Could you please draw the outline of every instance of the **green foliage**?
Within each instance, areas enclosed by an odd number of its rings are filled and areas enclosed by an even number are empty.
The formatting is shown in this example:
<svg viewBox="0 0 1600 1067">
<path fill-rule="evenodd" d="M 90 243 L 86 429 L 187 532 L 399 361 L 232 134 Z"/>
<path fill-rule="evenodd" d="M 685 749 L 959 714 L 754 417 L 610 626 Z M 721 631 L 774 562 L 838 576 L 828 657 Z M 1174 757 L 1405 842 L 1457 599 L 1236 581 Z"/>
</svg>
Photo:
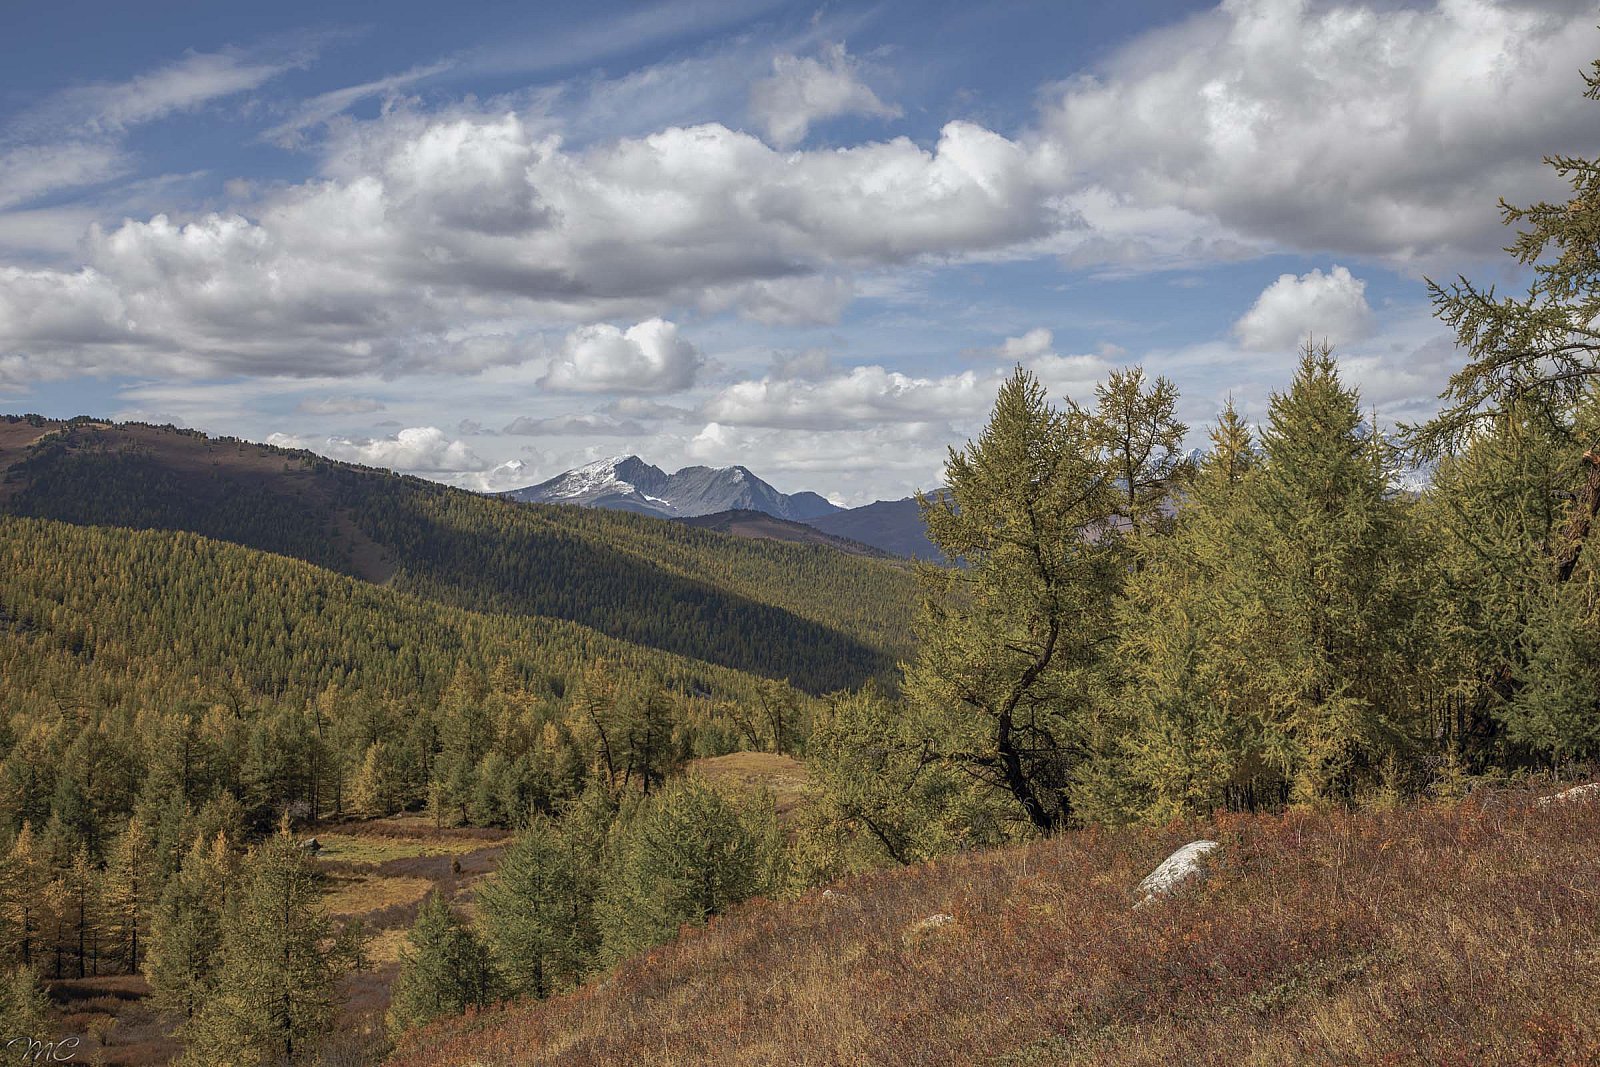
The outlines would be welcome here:
<svg viewBox="0 0 1600 1067">
<path fill-rule="evenodd" d="M 249 1065 L 308 1062 L 318 1039 L 331 1028 L 336 1006 L 334 987 L 337 978 L 359 960 L 359 932 L 349 929 L 337 935 L 322 909 L 320 878 L 304 850 L 286 827 L 254 849 L 245 862 L 236 891 L 230 894 L 222 917 L 220 951 L 211 990 L 185 1029 L 185 1064 Z"/>
<path fill-rule="evenodd" d="M 565 832 L 549 819 L 539 818 L 527 827 L 503 856 L 497 870 L 480 891 L 484 927 L 502 973 L 512 993 L 542 997 L 571 986 L 589 970 L 600 939 L 594 911 L 598 885 L 597 851 L 583 846 L 582 834 Z"/>
<path fill-rule="evenodd" d="M 939 758 L 913 715 L 879 692 L 870 690 L 834 700 L 818 717 L 807 749 L 815 799 L 803 814 L 801 844 L 795 856 L 805 882 L 821 882 L 886 859 L 901 864 L 917 863 L 983 836 L 961 816 L 976 801 L 967 778 Z"/>
<path fill-rule="evenodd" d="M 1387 444 L 1362 418 L 1356 393 L 1341 384 L 1330 350 L 1308 345 L 1290 390 L 1273 398 L 1259 458 L 1252 456 L 1237 418 L 1229 412 L 1213 435 L 1217 449 L 1181 510 L 1173 536 L 1148 546 L 1145 566 L 1130 584 L 1122 613 L 1122 662 L 1136 722 L 1127 742 L 1133 776 L 1148 792 L 1141 802 L 1148 817 L 1163 818 L 1185 811 L 1353 796 L 1376 783 L 1387 760 L 1415 761 L 1421 701 L 1437 677 L 1429 620 L 1428 557 L 1409 506 L 1389 489 L 1393 466 Z"/>
<path fill-rule="evenodd" d="M 53 1038 L 48 1019 L 49 1002 L 32 968 L 16 964 L 0 973 L 0 1036 L 0 1047 L 4 1047 L 4 1042 L 30 1038 L 40 1042 L 48 1042 Z M 12 1047 L 11 1054 L 16 1055 L 19 1049 Z"/>
<path fill-rule="evenodd" d="M 769 797 L 761 796 L 739 802 L 691 776 L 670 781 L 664 789 L 640 801 L 618 828 L 612 861 L 598 905 L 602 935 L 601 958 L 612 962 L 672 938 L 684 924 L 701 924 L 739 901 L 780 888 L 785 881 L 783 845 Z"/>
<path fill-rule="evenodd" d="M 1525 297 L 1498 298 L 1493 288 L 1481 289 L 1462 276 L 1448 286 L 1429 281 L 1436 315 L 1456 331 L 1458 346 L 1468 353 L 1467 363 L 1451 377 L 1442 412 L 1412 433 L 1412 443 L 1423 455 L 1438 456 L 1465 446 L 1479 426 L 1515 409 L 1548 422 L 1570 408 L 1600 374 L 1600 213 L 1600 161 L 1566 156 L 1547 156 L 1544 162 L 1572 188 L 1567 202 L 1515 207 L 1501 200 L 1502 220 L 1508 225 L 1524 225 L 1508 251 L 1522 267 L 1532 268 L 1535 277 Z M 1589 100 L 1600 100 L 1600 60 L 1584 76 Z"/>
<path fill-rule="evenodd" d="M 1107 743 L 1103 717 L 1105 672 L 1114 637 L 1112 607 L 1130 563 L 1129 543 L 1162 527 L 1161 508 L 1185 467 L 1174 451 L 1185 429 L 1173 419 L 1175 392 L 1163 378 L 1149 384 L 1138 370 L 1117 376 L 1099 391 L 1096 411 L 1053 408 L 1038 381 L 1020 368 L 1002 385 L 990 420 L 977 442 L 950 452 L 946 467 L 947 496 L 922 500 L 929 538 L 965 570 L 923 570 L 927 595 L 918 628 L 921 645 L 904 683 L 909 702 L 928 721 L 931 752 L 1012 799 L 1031 828 L 1048 833 L 1073 821 L 1073 798 Z"/>
<path fill-rule="evenodd" d="M 499 987 L 487 950 L 470 927 L 455 915 L 446 899 L 433 892 L 423 902 L 408 937 L 408 946 L 402 953 L 400 970 L 394 983 L 388 1020 L 391 1031 L 400 1032 L 434 1020 L 493 1002 Z"/>
<path fill-rule="evenodd" d="M 151 943 L 145 969 L 156 1004 L 189 1020 L 212 995 L 222 944 L 222 928 L 228 893 L 236 876 L 237 865 L 226 835 L 219 833 L 210 841 L 198 836 L 157 904 L 152 922 Z"/>
</svg>

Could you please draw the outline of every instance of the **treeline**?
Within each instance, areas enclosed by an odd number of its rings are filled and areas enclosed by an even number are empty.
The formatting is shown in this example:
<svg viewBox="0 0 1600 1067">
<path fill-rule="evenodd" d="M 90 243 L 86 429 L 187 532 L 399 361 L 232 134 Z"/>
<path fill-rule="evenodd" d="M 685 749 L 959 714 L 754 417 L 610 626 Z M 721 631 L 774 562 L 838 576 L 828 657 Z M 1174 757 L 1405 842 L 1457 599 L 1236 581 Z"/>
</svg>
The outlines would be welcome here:
<svg viewBox="0 0 1600 1067">
<path fill-rule="evenodd" d="M 894 664 L 911 651 L 908 622 L 916 590 L 907 568 L 820 548 L 740 539 L 622 513 L 515 504 L 411 478 L 335 463 L 307 453 L 137 424 L 113 426 L 75 419 L 6 462 L 0 511 L 79 524 L 181 530 L 301 559 L 468 610 L 569 619 L 617 638 L 773 678 L 788 678 L 815 694 L 856 686 L 870 677 L 892 683 Z"/>
<path fill-rule="evenodd" d="M 1137 369 L 1112 374 L 1089 404 L 1053 403 L 1021 367 L 1003 387 L 982 436 L 949 454 L 946 498 L 921 501 L 930 536 L 963 570 L 925 570 L 918 652 L 899 699 L 870 690 L 835 702 L 818 719 L 809 745 L 821 798 L 801 838 L 820 876 L 885 859 L 907 863 L 956 847 L 1089 824 L 1311 805 L 1387 805 L 1418 794 L 1457 795 L 1486 777 L 1582 771 L 1600 751 L 1600 330 L 1600 162 L 1555 156 L 1546 161 L 1573 189 L 1568 202 L 1502 207 L 1506 223 L 1521 227 L 1509 250 L 1533 279 L 1525 296 L 1500 296 L 1462 279 L 1429 290 L 1465 357 L 1432 420 L 1398 428 L 1378 427 L 1324 345 L 1308 339 L 1293 377 L 1253 428 L 1229 404 L 1209 433 L 1211 447 L 1196 464 L 1181 453 L 1176 388 Z M 1432 476 L 1419 492 L 1400 486 L 1405 466 Z M 1589 99 L 1600 99 L 1600 61 L 1586 77 Z"/>
</svg>

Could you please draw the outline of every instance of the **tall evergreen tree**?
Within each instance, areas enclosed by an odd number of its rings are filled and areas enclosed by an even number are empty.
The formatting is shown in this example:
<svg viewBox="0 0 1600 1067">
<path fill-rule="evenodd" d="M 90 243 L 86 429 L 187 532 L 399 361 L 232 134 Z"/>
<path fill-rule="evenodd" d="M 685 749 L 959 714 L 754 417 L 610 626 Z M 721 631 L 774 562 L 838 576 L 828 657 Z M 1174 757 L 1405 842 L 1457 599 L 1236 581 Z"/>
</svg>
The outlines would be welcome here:
<svg viewBox="0 0 1600 1067">
<path fill-rule="evenodd" d="M 488 951 L 471 928 L 454 914 L 447 900 L 436 891 L 424 899 L 401 955 L 401 966 L 393 987 L 388 1021 L 392 1031 L 401 1032 L 441 1017 L 459 1014 L 473 1007 L 482 1007 L 494 1001 L 499 987 Z"/>
<path fill-rule="evenodd" d="M 336 1015 L 335 982 L 344 971 L 359 961 L 358 933 L 349 928 L 337 935 L 322 908 L 320 877 L 298 841 L 290 834 L 286 820 L 281 830 L 258 846 L 246 860 L 236 893 L 231 894 L 221 924 L 221 945 L 213 989 L 185 1030 L 186 1050 L 183 1063 L 248 1067 L 270 1064 L 307 1062 L 314 1053 L 317 1040 L 330 1030 Z"/>
<path fill-rule="evenodd" d="M 698 924 L 745 899 L 778 888 L 782 883 L 783 841 L 777 828 L 770 796 L 741 804 L 691 775 L 675 779 L 649 798 L 643 799 L 621 829 L 599 906 L 603 959 L 614 961 L 672 938 L 683 924 Z"/>
<path fill-rule="evenodd" d="M 1436 682 L 1437 664 L 1428 622 L 1427 558 L 1408 505 L 1390 487 L 1394 464 L 1388 444 L 1362 416 L 1356 392 L 1342 385 L 1330 348 L 1308 344 L 1290 389 L 1273 397 L 1258 464 L 1246 460 L 1237 419 L 1224 417 L 1213 455 L 1173 537 L 1153 547 L 1147 568 L 1130 589 L 1122 642 L 1134 699 L 1146 723 L 1136 744 L 1156 814 L 1222 802 L 1249 805 L 1352 795 L 1377 781 L 1391 759 L 1410 766 L 1423 739 L 1421 708 Z"/>
<path fill-rule="evenodd" d="M 576 982 L 590 967 L 600 938 L 595 916 L 595 903 L 598 887 L 596 853 L 584 849 L 581 842 L 545 817 L 535 818 L 520 834 L 502 858 L 497 870 L 479 891 L 485 928 L 503 977 L 513 993 L 545 997 Z"/>
<path fill-rule="evenodd" d="M 6 868 L 8 876 L 2 892 L 6 918 L 6 930 L 10 940 L 8 956 L 30 967 L 40 967 L 44 952 L 44 933 L 48 920 L 47 892 L 51 879 L 50 860 L 29 823 L 24 822 L 9 851 Z"/>
<path fill-rule="evenodd" d="M 1124 558 L 1117 536 L 1086 534 L 1107 531 L 1119 505 L 1112 475 L 1103 463 L 1089 415 L 1075 407 L 1060 411 L 1047 402 L 1042 384 L 1020 367 L 1001 387 L 990 421 L 977 441 L 950 451 L 945 470 L 947 494 L 919 498 L 930 539 L 964 568 L 921 571 L 927 593 L 919 624 L 920 650 L 906 677 L 905 694 L 940 734 L 931 740 L 939 754 L 1012 798 L 1029 824 L 1051 832 L 1070 821 L 1074 772 L 1090 755 L 1097 675 L 1110 634 L 1110 604 L 1121 580 Z"/>
<path fill-rule="evenodd" d="M 137 973 L 147 947 L 150 912 L 160 891 L 154 879 L 155 863 L 149 836 L 141 821 L 136 816 L 129 819 L 123 832 L 117 840 L 108 859 L 105 877 L 105 909 L 115 951 L 128 974 Z"/>
<path fill-rule="evenodd" d="M 228 890 L 236 874 L 236 864 L 226 835 L 219 833 L 210 842 L 197 836 L 174 878 L 169 882 L 154 913 L 146 969 L 155 1003 L 190 1020 L 211 995 L 221 948 L 222 927 Z"/>
</svg>

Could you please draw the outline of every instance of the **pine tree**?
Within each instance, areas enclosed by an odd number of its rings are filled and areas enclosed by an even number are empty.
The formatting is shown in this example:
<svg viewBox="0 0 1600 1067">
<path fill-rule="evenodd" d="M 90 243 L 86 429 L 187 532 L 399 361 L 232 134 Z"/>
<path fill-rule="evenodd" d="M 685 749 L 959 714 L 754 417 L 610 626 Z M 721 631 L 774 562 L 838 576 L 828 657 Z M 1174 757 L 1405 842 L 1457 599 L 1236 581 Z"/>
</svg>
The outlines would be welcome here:
<svg viewBox="0 0 1600 1067">
<path fill-rule="evenodd" d="M 597 888 L 595 855 L 545 817 L 538 817 L 520 834 L 503 856 L 498 869 L 479 891 L 484 924 L 499 967 L 512 993 L 545 997 L 576 982 L 589 969 L 599 938 L 594 911 Z"/>
<path fill-rule="evenodd" d="M 145 969 L 156 1005 L 191 1019 L 211 995 L 221 947 L 222 925 L 228 892 L 235 876 L 236 866 L 227 836 L 219 832 L 210 842 L 197 837 L 162 896 L 152 919 L 150 946 Z"/>
<path fill-rule="evenodd" d="M 933 741 L 940 755 L 1012 798 L 1031 827 L 1048 833 L 1070 822 L 1075 770 L 1089 757 L 1096 676 L 1109 634 L 1110 605 L 1121 579 L 1123 556 L 1117 537 L 1085 535 L 1108 529 L 1119 503 L 1087 414 L 1074 406 L 1063 412 L 1049 405 L 1039 382 L 1020 368 L 1002 385 L 990 420 L 977 442 L 950 451 L 945 470 L 947 494 L 919 498 L 930 539 L 964 569 L 921 570 L 927 594 L 917 629 L 921 642 L 916 662 L 907 670 L 906 694 L 913 707 L 944 729 Z"/>
<path fill-rule="evenodd" d="M 408 947 L 402 950 L 400 970 L 393 987 L 389 1017 L 390 1030 L 398 1033 L 441 1017 L 459 1014 L 473 1007 L 482 1007 L 494 1001 L 499 987 L 488 952 L 471 928 L 456 916 L 443 896 L 436 892 L 424 899 L 408 937 Z"/>
<path fill-rule="evenodd" d="M 360 960 L 351 929 L 337 936 L 322 908 L 320 880 L 310 859 L 289 831 L 286 820 L 281 830 L 254 849 L 244 864 L 237 890 L 230 896 L 221 924 L 221 947 L 212 990 L 186 1029 L 185 1065 L 249 1065 L 305 1062 L 313 1054 L 316 1041 L 331 1028 L 336 1014 L 335 983 L 340 974 Z"/>
</svg>

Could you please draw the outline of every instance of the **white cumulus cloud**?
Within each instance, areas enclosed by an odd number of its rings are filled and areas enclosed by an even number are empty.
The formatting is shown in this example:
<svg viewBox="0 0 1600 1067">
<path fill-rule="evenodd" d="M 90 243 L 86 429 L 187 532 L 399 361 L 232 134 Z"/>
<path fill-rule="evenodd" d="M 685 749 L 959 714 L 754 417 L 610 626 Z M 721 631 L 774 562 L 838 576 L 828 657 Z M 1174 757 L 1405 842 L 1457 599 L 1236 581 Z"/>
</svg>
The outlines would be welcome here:
<svg viewBox="0 0 1600 1067">
<path fill-rule="evenodd" d="M 1023 362 L 1052 353 L 1053 333 L 1048 329 L 1040 327 L 1028 331 L 1020 336 L 1006 338 L 996 352 L 999 358 L 1008 362 Z"/>
<path fill-rule="evenodd" d="M 676 392 L 690 387 L 703 360 L 695 346 L 681 336 L 675 324 L 656 317 L 623 330 L 609 324 L 598 324 L 579 328 L 567 337 L 561 354 L 555 359 L 541 384 L 559 391 L 643 394 Z"/>
<path fill-rule="evenodd" d="M 465 442 L 452 439 L 438 427 L 426 426 L 401 429 L 391 437 L 372 439 L 354 439 L 336 436 L 317 438 L 281 433 L 270 434 L 266 442 L 279 447 L 309 450 L 336 460 L 399 471 L 434 475 L 488 470 L 491 465 L 474 453 Z"/>
<path fill-rule="evenodd" d="M 1308 0 L 1227 0 L 1207 13 L 1137 36 L 1093 74 L 1066 81 L 1044 116 L 1043 135 L 1069 157 L 1080 192 L 1073 198 L 1091 224 L 1118 237 L 1098 253 L 1111 261 L 1145 241 L 1154 248 L 1235 235 L 1294 247 L 1379 256 L 1401 263 L 1463 249 L 1490 253 L 1504 243 L 1494 205 L 1501 195 L 1515 202 L 1543 195 L 1549 188 L 1540 157 L 1592 143 L 1593 111 L 1578 76 L 1596 53 L 1595 12 L 1591 3 L 1442 0 L 1426 4 L 1313 3 Z"/>
<path fill-rule="evenodd" d="M 860 78 L 860 63 L 839 43 L 826 44 L 820 57 L 776 56 L 773 61 L 773 74 L 752 86 L 749 108 L 752 117 L 764 128 L 771 142 L 783 149 L 803 142 L 812 124 L 838 116 L 852 114 L 886 118 L 900 117 L 901 110 L 882 101 Z"/>
<path fill-rule="evenodd" d="M 1244 348 L 1257 351 L 1291 350 L 1311 337 L 1338 345 L 1364 340 L 1373 333 L 1373 315 L 1365 296 L 1366 282 L 1352 275 L 1347 268 L 1335 265 L 1328 274 L 1317 268 L 1303 275 L 1284 274 L 1263 290 L 1250 309 L 1234 324 L 1234 332 Z"/>
<path fill-rule="evenodd" d="M 842 429 L 880 423 L 968 419 L 988 409 L 999 380 L 995 374 L 980 375 L 973 371 L 931 378 L 914 377 L 877 366 L 857 366 L 846 373 L 815 380 L 770 377 L 728 385 L 708 400 L 702 412 L 708 420 L 719 424 L 817 430 Z"/>
</svg>

